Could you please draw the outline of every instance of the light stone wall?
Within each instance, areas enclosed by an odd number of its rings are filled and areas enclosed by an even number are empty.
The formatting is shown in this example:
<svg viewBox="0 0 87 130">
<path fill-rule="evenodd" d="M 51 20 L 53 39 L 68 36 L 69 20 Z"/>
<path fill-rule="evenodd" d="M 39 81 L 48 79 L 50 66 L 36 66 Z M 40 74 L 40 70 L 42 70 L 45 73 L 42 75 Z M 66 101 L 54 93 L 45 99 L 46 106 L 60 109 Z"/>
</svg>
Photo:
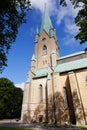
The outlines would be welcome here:
<svg viewBox="0 0 87 130">
<path fill-rule="evenodd" d="M 86 101 L 87 97 L 87 83 L 86 79 L 87 73 L 87 69 L 82 70 L 76 72 L 76 73 L 78 84 L 80 91 L 80 93 L 81 95 L 84 108 L 87 109 L 87 105 Z"/>
<path fill-rule="evenodd" d="M 31 119 L 34 115 L 34 113 L 38 106 L 41 104 L 45 107 L 46 101 L 45 102 L 46 98 L 45 100 L 46 95 L 44 94 L 46 94 L 45 91 L 47 79 L 45 78 L 41 78 L 39 79 L 35 79 L 32 81 L 31 94 L 32 94 L 30 102 L 30 111 L 32 111 Z M 42 92 L 43 90 L 43 100 L 44 101 L 40 102 L 40 85 L 42 85 L 42 90 L 43 88 Z"/>
<path fill-rule="evenodd" d="M 29 95 L 30 97 L 29 93 L 30 85 L 29 83 L 26 83 L 24 89 L 23 101 L 21 115 L 21 121 L 23 121 L 25 115 L 26 116 L 27 116 L 29 108 Z"/>
<path fill-rule="evenodd" d="M 37 68 L 39 69 L 40 68 L 44 68 L 48 67 L 49 62 L 51 65 L 51 58 L 50 60 L 51 56 L 50 58 L 51 52 L 52 50 L 56 50 L 57 47 L 58 49 L 56 42 L 54 38 L 49 38 L 49 37 L 43 30 L 41 37 L 40 35 L 39 40 L 36 46 L 36 49 L 38 50 L 35 50 L 37 58 Z M 43 45 L 46 45 L 47 47 L 47 55 L 43 55 Z M 54 56 L 55 60 L 56 62 L 57 55 L 57 53 L 55 57 Z M 41 39 L 46 38 L 46 40 L 44 41 Z"/>
<path fill-rule="evenodd" d="M 42 85 L 43 89 L 43 98 L 45 101 L 45 92 L 46 82 L 46 78 L 40 78 L 38 79 L 34 79 L 32 83 L 32 88 L 31 92 L 33 95 L 33 96 L 31 100 L 31 102 L 38 103 L 40 102 L 39 96 L 40 98 L 39 94 L 40 84 Z"/>
<path fill-rule="evenodd" d="M 57 51 L 56 54 L 51 54 L 52 50 L 58 50 L 58 46 L 57 45 L 54 37 L 49 37 L 44 30 L 40 36 L 38 34 L 37 44 L 36 42 L 35 49 L 36 61 L 32 61 L 31 66 L 31 68 L 28 75 L 28 78 L 31 79 L 30 83 L 26 83 L 24 91 L 23 102 L 21 116 L 21 120 L 27 122 L 25 121 L 29 122 L 32 121 L 33 118 L 39 120 L 43 121 L 47 120 L 46 114 L 48 114 L 48 118 L 50 118 L 51 122 L 52 123 L 53 123 L 55 119 L 54 118 L 55 112 L 53 107 L 54 107 L 55 103 L 56 105 L 57 113 L 56 111 L 57 116 L 56 117 L 58 121 L 56 122 L 61 123 L 68 122 L 75 123 L 75 119 L 76 120 L 76 124 L 86 124 L 87 116 L 87 101 L 86 103 L 87 95 L 87 68 L 85 69 L 75 70 L 72 72 L 58 73 L 54 73 L 54 72 L 51 67 L 56 65 L 56 61 L 59 55 Z M 39 69 L 43 69 L 44 68 L 48 68 L 48 74 L 50 74 L 51 75 L 51 79 L 47 79 L 47 77 L 48 75 L 45 77 L 34 78 L 33 79 L 34 75 L 31 71 L 32 70 L 33 72 Z M 42 85 L 43 91 L 43 95 L 42 93 L 43 99 L 43 100 L 44 101 L 40 102 L 40 85 Z M 46 45 L 47 47 L 47 55 L 43 55 L 43 45 Z M 67 105 L 66 102 L 64 90 L 68 91 L 67 92 Z M 53 109 L 53 113 L 49 111 L 49 109 Z M 62 112 L 62 121 L 60 120 L 61 118 L 60 112 L 61 114 Z M 59 108 L 59 103 L 61 107 L 61 111 Z M 48 113 L 46 113 L 46 108 L 47 110 L 48 108 Z M 59 101 L 59 94 L 61 98 Z M 44 37 L 47 40 L 43 40 Z M 42 115 L 42 117 L 44 118 L 40 119 Z M 58 111 L 58 110 L 60 110 L 59 114 Z M 50 68 L 49 63 L 51 66 Z M 58 101 L 56 100 L 57 98 L 58 100 Z M 56 101 L 56 103 L 53 102 Z M 51 105 L 49 104 L 50 102 L 51 104 Z M 68 57 L 67 60 L 68 62 Z M 59 117 L 60 119 L 57 118 Z"/>
<path fill-rule="evenodd" d="M 78 71 L 77 70 L 76 75 L 78 85 L 80 98 L 82 105 L 82 110 L 84 115 L 83 116 L 84 120 L 84 124 L 87 123 L 87 101 L 86 103 L 87 95 L 87 83 L 86 79 L 87 75 L 87 69 L 82 70 Z"/>
<path fill-rule="evenodd" d="M 60 74 L 58 73 L 54 73 L 50 80 L 47 80 L 47 78 L 39 78 L 32 80 L 30 90 L 30 98 L 28 94 L 29 92 L 29 85 L 28 83 L 25 87 L 23 103 L 22 110 L 22 119 L 23 117 L 24 111 L 28 112 L 28 107 L 30 111 L 31 109 L 31 115 L 29 116 L 33 117 L 34 115 L 35 110 L 39 104 L 40 105 L 41 105 L 40 100 L 40 98 L 39 89 L 41 83 L 43 87 L 43 99 L 44 99 L 42 104 L 44 105 L 43 109 L 46 109 L 46 84 L 47 86 L 47 92 L 48 99 L 51 94 L 53 97 L 53 90 L 54 92 L 55 93 L 59 91 L 64 98 L 64 87 L 67 87 L 67 90 L 70 91 L 71 91 L 72 99 L 72 103 L 75 110 L 76 122 L 78 125 L 81 124 L 85 124 L 87 119 L 87 104 L 86 100 L 87 96 L 87 83 L 86 79 L 87 73 L 87 69 L 80 70 L 68 73 L 64 73 Z M 75 101 L 75 96 L 79 99 L 79 102 Z M 43 117 L 44 115 L 44 121 L 45 119 L 45 113 L 42 113 Z M 69 100 L 71 97 L 69 94 L 68 96 Z M 85 114 L 85 118 L 84 120 L 84 116 Z M 75 94 L 76 91 L 76 95 L 73 94 Z M 27 105 L 28 103 L 29 105 L 29 106 Z M 68 93 L 70 93 L 69 91 Z M 81 112 L 80 110 L 81 108 Z M 79 119 L 80 118 L 82 119 Z"/>
</svg>

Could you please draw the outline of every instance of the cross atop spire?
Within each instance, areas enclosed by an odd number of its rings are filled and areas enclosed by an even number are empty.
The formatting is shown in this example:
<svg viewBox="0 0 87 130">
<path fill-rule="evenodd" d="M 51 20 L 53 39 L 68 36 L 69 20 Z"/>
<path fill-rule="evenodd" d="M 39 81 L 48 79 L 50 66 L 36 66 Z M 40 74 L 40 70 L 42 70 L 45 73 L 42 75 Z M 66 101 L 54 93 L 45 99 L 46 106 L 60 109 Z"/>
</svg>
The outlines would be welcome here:
<svg viewBox="0 0 87 130">
<path fill-rule="evenodd" d="M 43 15 L 41 29 L 41 34 L 44 29 L 49 36 L 49 34 L 50 29 L 54 28 L 53 27 L 49 16 L 46 4 L 45 2 L 44 14 Z"/>
</svg>

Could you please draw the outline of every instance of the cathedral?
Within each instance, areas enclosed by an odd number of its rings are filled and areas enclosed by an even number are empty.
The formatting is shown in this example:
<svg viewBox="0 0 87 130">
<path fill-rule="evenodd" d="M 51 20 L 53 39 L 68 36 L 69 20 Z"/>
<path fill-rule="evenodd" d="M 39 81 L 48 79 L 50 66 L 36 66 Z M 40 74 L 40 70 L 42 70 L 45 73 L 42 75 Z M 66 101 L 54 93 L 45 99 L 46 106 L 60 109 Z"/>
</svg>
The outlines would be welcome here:
<svg viewBox="0 0 87 130">
<path fill-rule="evenodd" d="M 39 34 L 38 27 L 36 31 L 35 42 L 35 48 L 31 61 L 31 66 L 27 76 L 27 80 L 25 84 L 21 114 L 21 121 L 24 122 L 30 123 L 31 122 L 44 122 L 52 124 L 54 123 L 59 124 L 63 124 L 66 122 L 73 124 L 82 125 L 86 125 L 87 123 L 87 71 L 87 51 L 83 51 L 78 53 L 74 53 L 74 54 L 61 57 L 60 58 L 58 42 L 56 35 L 55 29 L 54 29 L 50 18 L 46 7 L 45 7 L 43 15 L 41 28 Z"/>
</svg>

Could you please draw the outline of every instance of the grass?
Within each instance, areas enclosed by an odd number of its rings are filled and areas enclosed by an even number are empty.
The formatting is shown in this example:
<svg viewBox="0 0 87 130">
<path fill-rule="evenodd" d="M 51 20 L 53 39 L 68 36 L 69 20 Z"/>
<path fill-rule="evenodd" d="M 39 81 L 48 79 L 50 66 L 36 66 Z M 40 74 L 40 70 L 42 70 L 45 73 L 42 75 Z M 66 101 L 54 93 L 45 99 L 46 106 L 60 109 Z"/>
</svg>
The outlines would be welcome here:
<svg viewBox="0 0 87 130">
<path fill-rule="evenodd" d="M 72 126 L 75 128 L 87 130 L 87 126 Z"/>
<path fill-rule="evenodd" d="M 46 124 L 44 125 L 46 128 L 51 127 L 64 128 L 64 127 L 67 128 L 75 128 L 73 129 L 77 128 L 79 130 L 87 130 L 87 126 L 71 126 L 73 125 L 69 126 L 59 125 L 52 125 Z M 5 127 L 0 127 L 0 130 L 32 130 L 34 129 L 26 128 L 17 128 Z"/>
<path fill-rule="evenodd" d="M 32 130 L 34 129 L 24 128 L 25 129 L 21 128 L 16 128 L 4 127 L 0 127 L 0 130 Z"/>
<path fill-rule="evenodd" d="M 58 125 L 48 124 L 44 124 L 45 127 L 52 127 L 65 128 L 74 128 L 75 130 L 75 128 L 79 130 L 79 129 L 82 130 L 87 130 L 87 126 L 82 126 L 70 125 L 64 126 L 66 125 Z"/>
</svg>

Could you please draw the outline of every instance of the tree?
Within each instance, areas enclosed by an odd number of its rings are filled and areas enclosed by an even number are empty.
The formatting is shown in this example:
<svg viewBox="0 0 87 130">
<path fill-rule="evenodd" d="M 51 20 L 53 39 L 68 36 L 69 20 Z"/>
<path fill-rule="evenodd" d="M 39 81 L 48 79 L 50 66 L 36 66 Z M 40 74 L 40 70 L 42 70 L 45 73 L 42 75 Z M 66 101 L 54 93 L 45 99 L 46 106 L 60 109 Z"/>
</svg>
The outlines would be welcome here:
<svg viewBox="0 0 87 130">
<path fill-rule="evenodd" d="M 7 119 L 11 118 L 9 119 L 14 118 L 19 118 L 21 114 L 21 110 L 22 102 L 23 93 L 21 89 L 20 88 L 16 88 L 13 83 L 14 82 L 12 82 L 6 78 L 0 78 L 0 119 L 6 119 L 7 117 Z"/>
<path fill-rule="evenodd" d="M 87 0 L 70 0 L 71 2 L 74 6 L 74 8 L 81 7 L 81 8 L 78 13 L 75 19 L 75 22 L 78 27 L 79 27 L 79 31 L 77 35 L 75 36 L 76 40 L 79 39 L 80 40 L 80 44 L 82 44 L 86 42 L 87 42 Z M 60 0 L 60 4 L 64 6 L 67 6 L 67 4 L 66 0 Z"/>
<path fill-rule="evenodd" d="M 26 22 L 25 17 L 27 12 L 30 8 L 30 1 L 28 0 L 3 0 L 5 1 L 0 1 L 0 72 L 2 72 L 2 71 L 7 64 L 6 61 L 7 63 L 7 55 L 8 51 L 11 47 L 11 45 L 16 39 L 16 37 L 18 32 L 18 28 L 19 28 L 21 24 Z"/>
</svg>

